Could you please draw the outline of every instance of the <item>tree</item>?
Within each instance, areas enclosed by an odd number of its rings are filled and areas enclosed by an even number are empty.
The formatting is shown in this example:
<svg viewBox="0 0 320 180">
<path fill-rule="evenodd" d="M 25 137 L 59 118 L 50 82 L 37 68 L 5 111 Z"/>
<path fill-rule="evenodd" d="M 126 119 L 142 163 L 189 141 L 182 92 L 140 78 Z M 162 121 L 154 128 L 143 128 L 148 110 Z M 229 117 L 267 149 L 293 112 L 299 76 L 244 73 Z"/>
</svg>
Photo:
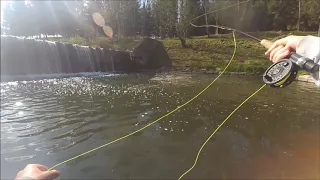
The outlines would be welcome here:
<svg viewBox="0 0 320 180">
<path fill-rule="evenodd" d="M 140 10 L 141 14 L 141 23 L 142 21 L 141 34 L 143 36 L 149 36 L 154 35 L 155 29 L 155 19 L 152 13 L 152 5 L 150 1 L 151 0 L 147 0 L 143 2 L 142 7 Z"/>
<path fill-rule="evenodd" d="M 202 5 L 204 10 L 205 23 L 206 27 L 206 32 L 208 37 L 210 37 L 210 34 L 208 24 L 207 9 L 207 5 L 206 1 L 208 0 L 203 0 L 202 3 L 203 1 Z"/>
<path fill-rule="evenodd" d="M 309 30 L 310 31 L 317 31 L 320 23 L 320 1 L 316 0 L 301 0 L 301 13 L 300 28 L 301 28 L 305 31 Z"/>
<path fill-rule="evenodd" d="M 69 35 L 76 34 L 78 29 L 77 18 L 75 12 L 75 6 L 73 2 L 65 1 L 33 1 L 29 2 L 21 1 L 14 1 L 9 4 L 10 8 L 6 8 L 4 14 L 4 18 L 6 22 L 6 26 L 9 28 L 8 33 L 12 35 L 21 36 L 29 36 L 54 35 L 59 34 L 68 36 Z"/>
<path fill-rule="evenodd" d="M 192 30 L 194 29 L 190 24 L 191 20 L 192 22 L 193 20 L 197 14 L 196 15 L 197 9 L 197 5 L 195 8 L 194 0 L 182 0 L 180 1 L 179 10 L 179 14 L 177 30 L 180 34 L 180 36 L 184 37 L 184 38 L 188 37 L 192 34 Z"/>
<path fill-rule="evenodd" d="M 141 15 L 139 9 L 140 5 L 138 0 L 130 0 L 125 2 L 125 6 L 123 11 L 124 31 L 124 35 L 127 36 L 133 36 L 139 34 L 141 33 L 139 31 L 142 23 L 141 19 Z"/>
<path fill-rule="evenodd" d="M 300 30 L 300 26 L 301 14 L 301 0 L 298 0 L 299 5 L 298 6 L 298 15 L 297 28 L 298 32 Z"/>
<path fill-rule="evenodd" d="M 132 36 L 139 34 L 144 36 L 157 35 L 163 37 L 178 37 L 182 40 L 186 40 L 187 37 L 201 35 L 210 35 L 211 27 L 201 28 L 195 28 L 190 25 L 190 21 L 196 25 L 207 25 L 211 24 L 228 26 L 245 31 L 288 30 L 317 31 L 320 25 L 320 0 L 314 0 L 222 0 L 115 0 L 100 0 L 58 1 L 48 0 L 46 1 L 11 1 L 4 10 L 4 20 L 1 29 L 3 33 L 19 36 L 34 36 L 61 35 L 67 37 L 78 35 L 89 38 L 91 37 L 104 35 L 102 28 L 95 24 L 92 17 L 92 13 L 99 13 L 104 17 L 106 25 L 110 26 L 116 36 Z M 214 27 L 216 34 L 228 32 Z"/>
<path fill-rule="evenodd" d="M 37 34 L 37 32 L 36 27 L 35 29 L 36 24 L 34 20 L 35 16 L 33 12 L 32 11 L 32 6 L 27 6 L 27 4 L 23 1 L 12 1 L 8 6 L 8 7 L 4 9 L 4 17 L 3 17 L 6 23 L 6 25 L 8 29 L 8 34 L 20 36 L 32 36 Z"/>
<path fill-rule="evenodd" d="M 276 30 L 292 30 L 296 28 L 296 24 L 298 19 L 298 0 L 292 0 L 288 1 L 284 0 L 270 0 L 268 4 L 269 8 L 269 10 L 271 13 L 273 21 L 273 28 Z"/>
<path fill-rule="evenodd" d="M 156 22 L 158 33 L 162 38 L 167 37 L 173 37 L 174 32 L 177 24 L 177 13 L 178 5 L 177 1 L 173 1 L 155 0 L 153 5 L 154 11 L 155 22 Z"/>
</svg>

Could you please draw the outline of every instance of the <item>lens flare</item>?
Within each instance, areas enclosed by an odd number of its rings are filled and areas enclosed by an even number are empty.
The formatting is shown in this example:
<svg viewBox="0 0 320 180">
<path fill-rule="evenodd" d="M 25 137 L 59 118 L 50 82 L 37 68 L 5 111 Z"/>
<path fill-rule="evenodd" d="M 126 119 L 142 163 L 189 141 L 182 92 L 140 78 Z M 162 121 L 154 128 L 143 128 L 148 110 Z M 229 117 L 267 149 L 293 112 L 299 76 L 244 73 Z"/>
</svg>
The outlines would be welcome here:
<svg viewBox="0 0 320 180">
<path fill-rule="evenodd" d="M 111 27 L 105 25 L 104 27 L 103 25 L 103 30 L 106 35 L 111 38 L 113 37 L 113 31 Z"/>
<path fill-rule="evenodd" d="M 98 26 L 103 27 L 105 25 L 105 21 L 101 14 L 97 13 L 94 13 L 92 16 L 94 21 Z"/>
</svg>

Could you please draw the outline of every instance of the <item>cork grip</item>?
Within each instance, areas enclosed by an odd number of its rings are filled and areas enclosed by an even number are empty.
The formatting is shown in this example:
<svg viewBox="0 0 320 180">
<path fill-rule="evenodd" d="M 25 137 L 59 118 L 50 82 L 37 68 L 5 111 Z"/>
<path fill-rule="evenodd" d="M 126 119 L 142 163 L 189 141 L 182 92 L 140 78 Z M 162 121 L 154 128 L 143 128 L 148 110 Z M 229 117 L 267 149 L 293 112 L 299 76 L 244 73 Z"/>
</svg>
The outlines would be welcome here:
<svg viewBox="0 0 320 180">
<path fill-rule="evenodd" d="M 266 48 L 269 49 L 273 44 L 273 42 L 268 40 L 263 39 L 260 43 L 262 45 Z"/>
</svg>

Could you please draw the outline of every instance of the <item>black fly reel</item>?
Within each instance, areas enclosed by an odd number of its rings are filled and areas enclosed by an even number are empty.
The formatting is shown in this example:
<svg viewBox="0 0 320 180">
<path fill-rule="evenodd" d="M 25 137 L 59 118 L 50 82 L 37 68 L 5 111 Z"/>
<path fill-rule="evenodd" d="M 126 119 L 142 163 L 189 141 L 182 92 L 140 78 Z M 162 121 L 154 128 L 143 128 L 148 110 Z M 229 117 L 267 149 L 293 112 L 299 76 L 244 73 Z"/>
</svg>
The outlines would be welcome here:
<svg viewBox="0 0 320 180">
<path fill-rule="evenodd" d="M 263 76 L 263 81 L 271 87 L 278 88 L 282 88 L 287 86 L 292 83 L 295 79 L 298 73 L 298 66 L 290 60 L 289 59 L 285 59 L 283 60 L 278 62 L 269 67 L 265 72 Z"/>
</svg>

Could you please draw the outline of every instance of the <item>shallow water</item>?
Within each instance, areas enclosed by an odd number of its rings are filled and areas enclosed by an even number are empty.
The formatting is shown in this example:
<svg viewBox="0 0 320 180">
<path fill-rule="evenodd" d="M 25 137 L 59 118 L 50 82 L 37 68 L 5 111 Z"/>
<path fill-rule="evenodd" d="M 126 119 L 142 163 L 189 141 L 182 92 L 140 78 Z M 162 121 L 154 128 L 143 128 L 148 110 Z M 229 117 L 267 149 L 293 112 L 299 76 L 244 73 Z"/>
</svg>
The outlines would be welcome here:
<svg viewBox="0 0 320 180">
<path fill-rule="evenodd" d="M 127 75 L 84 77 L 76 77 L 30 81 L 22 81 L 1 83 L 1 178 L 14 178 L 17 172 L 30 163 L 39 163 L 51 167 L 60 162 L 132 132 L 144 126 L 190 99 L 214 79 L 214 75 L 169 74 Z M 284 89 L 265 88 L 236 112 L 209 142 L 202 152 L 197 165 L 185 178 L 209 179 L 220 178 L 280 178 L 307 177 L 311 178 L 320 177 L 320 157 L 319 153 L 320 145 L 319 101 L 320 91 L 311 83 L 296 82 Z M 233 109 L 254 91 L 264 84 L 259 77 L 241 76 L 222 76 L 216 83 L 197 99 L 182 109 L 144 130 L 128 138 L 70 162 L 56 167 L 61 173 L 61 179 L 109 179 L 113 178 L 132 179 L 176 179 L 193 164 L 197 151 L 205 140 Z"/>
</svg>

